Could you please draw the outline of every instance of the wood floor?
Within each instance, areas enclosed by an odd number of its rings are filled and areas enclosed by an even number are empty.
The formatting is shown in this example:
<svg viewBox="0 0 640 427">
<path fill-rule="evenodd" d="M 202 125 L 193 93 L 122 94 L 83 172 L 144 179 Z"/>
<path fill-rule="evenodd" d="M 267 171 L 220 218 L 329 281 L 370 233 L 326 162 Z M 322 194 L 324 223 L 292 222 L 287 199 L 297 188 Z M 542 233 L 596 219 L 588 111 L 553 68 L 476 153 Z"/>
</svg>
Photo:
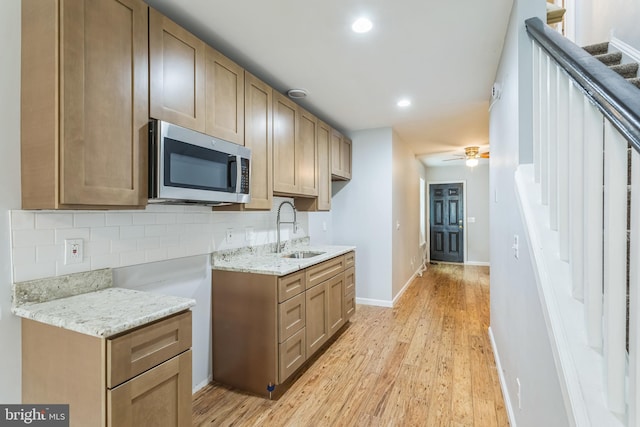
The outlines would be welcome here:
<svg viewBox="0 0 640 427">
<path fill-rule="evenodd" d="M 489 271 L 487 267 L 448 265 L 430 265 L 426 273 L 411 284 L 393 309 L 359 305 L 351 323 L 330 347 L 307 369 L 278 401 L 271 401 L 230 390 L 218 384 L 209 385 L 194 396 L 193 425 L 238 426 L 479 426 L 509 426 L 487 331 L 489 324 Z"/>
</svg>

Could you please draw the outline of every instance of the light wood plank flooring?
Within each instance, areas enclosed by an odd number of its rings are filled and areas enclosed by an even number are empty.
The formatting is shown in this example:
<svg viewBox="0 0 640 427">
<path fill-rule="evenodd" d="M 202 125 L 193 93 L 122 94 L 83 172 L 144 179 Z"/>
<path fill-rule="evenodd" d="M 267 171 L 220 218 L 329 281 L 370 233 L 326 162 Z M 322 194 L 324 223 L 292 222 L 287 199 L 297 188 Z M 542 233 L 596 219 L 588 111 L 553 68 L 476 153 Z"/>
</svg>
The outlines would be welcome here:
<svg viewBox="0 0 640 427">
<path fill-rule="evenodd" d="M 210 384 L 194 396 L 193 425 L 238 426 L 472 426 L 507 426 L 508 422 L 487 330 L 489 323 L 489 268 L 452 265 L 430 265 L 426 273 L 411 284 L 393 309 L 359 305 L 351 323 L 330 347 L 318 357 L 278 401 L 271 401 L 230 390 L 218 384 Z"/>
</svg>

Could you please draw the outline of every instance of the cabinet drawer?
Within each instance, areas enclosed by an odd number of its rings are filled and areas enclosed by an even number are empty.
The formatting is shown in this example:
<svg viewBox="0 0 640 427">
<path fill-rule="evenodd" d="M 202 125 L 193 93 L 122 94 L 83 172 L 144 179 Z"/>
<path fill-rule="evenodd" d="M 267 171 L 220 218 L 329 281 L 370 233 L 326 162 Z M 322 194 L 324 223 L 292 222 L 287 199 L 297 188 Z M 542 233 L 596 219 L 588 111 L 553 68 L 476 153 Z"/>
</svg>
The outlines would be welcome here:
<svg viewBox="0 0 640 427">
<path fill-rule="evenodd" d="M 107 392 L 107 427 L 136 427 L 141 425 L 175 427 L 188 426 L 192 425 L 192 392 L 191 388 L 192 372 L 191 349 L 177 356 Z"/>
<path fill-rule="evenodd" d="M 279 383 L 281 384 L 305 362 L 306 356 L 305 327 L 300 330 L 283 343 L 279 345 Z"/>
<path fill-rule="evenodd" d="M 344 309 L 345 307 L 345 321 L 349 320 L 353 315 L 355 312 L 356 307 L 355 300 L 355 291 L 351 293 L 350 293 L 345 296 Z"/>
<path fill-rule="evenodd" d="M 191 347 L 192 341 L 192 324 L 191 311 L 187 311 L 145 326 L 115 338 L 107 340 L 107 387 L 112 388 L 137 375 L 183 352 Z"/>
<path fill-rule="evenodd" d="M 278 278 L 278 302 L 282 302 L 296 295 L 297 295 L 305 290 L 305 275 L 304 271 L 302 271 Z"/>
<path fill-rule="evenodd" d="M 349 268 L 355 266 L 355 252 L 352 251 L 344 255 L 345 259 L 345 268 Z"/>
<path fill-rule="evenodd" d="M 340 273 L 344 270 L 344 256 L 338 256 L 338 257 L 325 261 L 319 264 L 306 269 L 306 289 L 309 289 L 326 280 Z"/>
<path fill-rule="evenodd" d="M 279 342 L 282 343 L 298 331 L 305 326 L 305 294 L 298 294 L 298 295 L 278 305 Z"/>
<path fill-rule="evenodd" d="M 355 293 L 355 267 L 353 267 L 346 269 L 344 274 L 345 276 L 345 281 L 344 294 L 345 296 L 351 293 Z"/>
</svg>

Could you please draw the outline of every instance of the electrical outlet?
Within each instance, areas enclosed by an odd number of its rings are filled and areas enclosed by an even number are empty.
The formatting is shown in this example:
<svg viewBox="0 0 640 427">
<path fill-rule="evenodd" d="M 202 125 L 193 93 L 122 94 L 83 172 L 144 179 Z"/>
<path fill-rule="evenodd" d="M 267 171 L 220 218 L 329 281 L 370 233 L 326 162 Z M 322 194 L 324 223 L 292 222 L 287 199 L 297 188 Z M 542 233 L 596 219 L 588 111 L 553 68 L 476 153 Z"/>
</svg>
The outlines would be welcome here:
<svg viewBox="0 0 640 427">
<path fill-rule="evenodd" d="M 65 239 L 65 250 L 64 263 L 65 265 L 81 263 L 83 262 L 83 239 Z"/>
<path fill-rule="evenodd" d="M 516 234 L 514 234 L 514 236 L 512 248 L 514 252 L 513 253 L 514 257 L 517 259 L 519 259 L 519 236 Z"/>
<path fill-rule="evenodd" d="M 521 392 L 521 384 L 519 378 L 516 378 L 517 390 L 517 399 L 518 409 L 522 409 Z"/>
<path fill-rule="evenodd" d="M 299 229 L 300 229 L 298 224 L 297 221 L 294 225 L 293 233 L 295 234 L 299 233 Z"/>
<path fill-rule="evenodd" d="M 230 228 L 226 230 L 226 243 L 229 244 L 232 242 L 233 236 L 233 229 Z"/>
<path fill-rule="evenodd" d="M 325 233 L 327 230 L 327 226 L 326 221 L 323 221 L 322 224 L 322 229 Z"/>
<path fill-rule="evenodd" d="M 245 241 L 251 242 L 254 238 L 254 231 L 253 227 L 246 227 L 245 230 Z"/>
</svg>

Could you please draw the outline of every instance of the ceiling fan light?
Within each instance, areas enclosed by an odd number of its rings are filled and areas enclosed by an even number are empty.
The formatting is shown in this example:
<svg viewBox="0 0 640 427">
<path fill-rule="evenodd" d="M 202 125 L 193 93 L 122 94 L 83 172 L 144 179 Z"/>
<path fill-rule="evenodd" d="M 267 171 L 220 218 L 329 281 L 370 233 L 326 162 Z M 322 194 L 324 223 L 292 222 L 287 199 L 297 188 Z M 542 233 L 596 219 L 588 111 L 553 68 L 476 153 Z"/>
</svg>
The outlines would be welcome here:
<svg viewBox="0 0 640 427">
<path fill-rule="evenodd" d="M 466 166 L 470 167 L 474 167 L 478 165 L 478 159 L 476 158 L 470 158 L 466 160 Z"/>
</svg>

